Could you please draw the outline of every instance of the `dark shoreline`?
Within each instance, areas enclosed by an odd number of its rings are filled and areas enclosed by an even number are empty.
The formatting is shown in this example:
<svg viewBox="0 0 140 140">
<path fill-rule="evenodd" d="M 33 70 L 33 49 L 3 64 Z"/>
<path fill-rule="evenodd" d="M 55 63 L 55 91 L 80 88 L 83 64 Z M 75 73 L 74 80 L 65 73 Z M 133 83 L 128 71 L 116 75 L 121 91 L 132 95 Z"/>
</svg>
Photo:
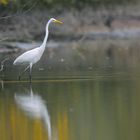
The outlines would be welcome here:
<svg viewBox="0 0 140 140">
<path fill-rule="evenodd" d="M 71 10 L 64 10 L 60 12 L 56 12 L 45 10 L 46 9 L 40 10 L 33 10 L 28 13 L 15 16 L 8 18 L 0 18 L 0 53 L 9 52 L 16 52 L 24 49 L 15 45 L 13 47 L 13 43 L 27 43 L 31 44 L 34 42 L 40 42 L 43 40 L 45 32 L 45 27 L 46 23 L 50 17 L 54 17 L 64 22 L 64 25 L 51 25 L 50 29 L 49 40 L 55 43 L 60 42 L 73 42 L 80 43 L 84 41 L 106 41 L 107 39 L 114 40 L 120 40 L 124 39 L 125 40 L 129 39 L 133 41 L 134 40 L 139 40 L 140 36 L 140 11 L 138 5 L 131 5 L 126 6 L 118 6 L 108 9 L 104 7 L 95 10 L 91 8 L 87 7 L 80 11 L 75 9 Z"/>
<path fill-rule="evenodd" d="M 44 9 L 42 10 L 33 10 L 28 13 L 22 15 L 15 16 L 8 18 L 9 17 L 2 19 L 0 17 L 0 40 L 14 41 L 21 42 L 41 41 L 44 37 L 45 31 L 45 27 L 46 23 L 50 17 L 53 17 L 60 20 L 64 22 L 64 24 L 62 25 L 51 25 L 50 30 L 50 39 L 63 41 L 61 40 L 73 40 L 80 39 L 83 35 L 87 34 L 88 35 L 100 32 L 111 32 L 115 30 L 134 29 L 140 29 L 140 12 L 139 8 L 136 4 L 135 6 L 127 6 L 123 7 L 119 6 L 112 9 L 111 7 L 110 9 L 104 8 L 97 9 L 95 10 L 90 8 L 86 8 L 80 11 L 74 9 L 70 11 L 68 10 L 61 11 L 60 13 L 54 12 L 49 11 Z"/>
</svg>

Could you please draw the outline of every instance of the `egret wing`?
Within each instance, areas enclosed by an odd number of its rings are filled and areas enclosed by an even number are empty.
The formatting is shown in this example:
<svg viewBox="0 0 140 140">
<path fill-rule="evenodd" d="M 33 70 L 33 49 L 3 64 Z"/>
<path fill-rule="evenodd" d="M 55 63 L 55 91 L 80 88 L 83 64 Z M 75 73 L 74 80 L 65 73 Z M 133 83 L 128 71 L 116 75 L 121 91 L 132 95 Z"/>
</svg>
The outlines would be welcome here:
<svg viewBox="0 0 140 140">
<path fill-rule="evenodd" d="M 36 49 L 33 49 L 24 53 L 18 57 L 17 58 L 14 62 L 14 65 L 22 64 L 26 63 L 24 64 L 31 63 L 33 64 L 39 60 L 37 60 L 38 58 L 38 48 L 34 48 Z"/>
</svg>

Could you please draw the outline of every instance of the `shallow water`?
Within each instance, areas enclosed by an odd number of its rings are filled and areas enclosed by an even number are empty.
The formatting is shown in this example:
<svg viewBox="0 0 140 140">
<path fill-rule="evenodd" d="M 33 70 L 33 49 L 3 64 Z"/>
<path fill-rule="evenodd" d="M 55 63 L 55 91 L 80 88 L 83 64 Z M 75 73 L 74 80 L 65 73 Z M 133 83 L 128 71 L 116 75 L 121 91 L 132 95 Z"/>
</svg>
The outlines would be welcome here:
<svg viewBox="0 0 140 140">
<path fill-rule="evenodd" d="M 21 81 L 17 80 L 19 70 L 12 65 L 13 60 L 5 63 L 4 71 L 0 73 L 0 140 L 95 140 L 139 140 L 140 138 L 139 130 L 140 128 L 140 108 L 139 110 L 140 102 L 140 80 L 139 47 L 134 48 L 132 47 L 118 48 L 115 46 L 97 49 L 95 45 L 91 53 L 84 48 L 69 50 L 71 49 L 65 50 L 60 53 L 57 48 L 53 53 L 54 59 L 51 56 L 50 59 L 42 58 L 40 63 L 33 68 L 32 78 L 32 83 L 29 83 L 28 78 L 28 73 L 25 73 L 22 77 Z M 3 58 L 8 56 L 2 56 Z M 19 71 L 23 70 L 23 67 Z M 51 53 L 52 50 L 48 52 Z"/>
<path fill-rule="evenodd" d="M 45 78 L 43 79 L 39 78 L 34 79 L 31 85 L 25 78 L 20 82 L 16 80 L 9 80 L 5 81 L 1 80 L 0 101 L 0 138 L 3 140 L 73 140 L 94 140 L 92 139 L 101 140 L 125 140 L 123 139 L 132 140 L 136 140 L 140 138 L 139 132 L 140 114 L 140 108 L 139 110 L 140 102 L 140 73 L 135 71 L 104 71 L 104 70 L 99 73 L 94 74 L 91 72 L 83 72 L 68 73 L 64 73 L 58 74 L 56 79 L 56 73 L 51 73 L 49 78 Z"/>
</svg>

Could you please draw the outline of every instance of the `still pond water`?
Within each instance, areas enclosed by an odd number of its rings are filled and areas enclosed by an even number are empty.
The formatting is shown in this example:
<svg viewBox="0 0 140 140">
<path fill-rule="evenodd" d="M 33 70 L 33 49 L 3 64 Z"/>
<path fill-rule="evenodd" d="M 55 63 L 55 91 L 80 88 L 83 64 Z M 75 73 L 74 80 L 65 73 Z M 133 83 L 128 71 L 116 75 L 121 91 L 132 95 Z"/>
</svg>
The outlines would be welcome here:
<svg viewBox="0 0 140 140">
<path fill-rule="evenodd" d="M 131 68 L 107 68 L 101 68 L 94 70 L 73 72 L 55 73 L 57 72 L 47 73 L 40 71 L 33 73 L 34 78 L 31 84 L 27 81 L 25 76 L 21 82 L 20 82 L 13 78 L 17 76 L 15 71 L 6 71 L 3 77 L 1 75 L 0 86 L 0 140 L 139 140 L 140 138 L 140 69 L 138 65 Z"/>
<path fill-rule="evenodd" d="M 140 72 L 137 76 L 126 72 L 119 73 L 105 74 L 94 76 L 89 75 L 88 79 L 82 76 L 81 74 L 81 78 L 68 79 L 52 80 L 39 80 L 33 81 L 31 85 L 25 81 L 21 82 L 13 81 L 1 81 L 0 100 L 0 139 L 3 140 L 95 140 L 93 139 L 100 140 L 125 140 L 123 139 L 132 140 L 138 140 L 140 137 L 139 131 L 140 129 Z"/>
</svg>

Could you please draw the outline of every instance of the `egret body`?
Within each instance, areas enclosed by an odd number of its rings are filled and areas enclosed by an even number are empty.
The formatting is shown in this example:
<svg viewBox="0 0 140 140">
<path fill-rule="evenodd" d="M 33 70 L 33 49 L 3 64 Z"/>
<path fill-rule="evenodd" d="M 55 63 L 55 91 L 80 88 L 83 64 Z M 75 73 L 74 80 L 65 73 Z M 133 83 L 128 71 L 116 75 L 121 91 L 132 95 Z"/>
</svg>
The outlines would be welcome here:
<svg viewBox="0 0 140 140">
<path fill-rule="evenodd" d="M 31 78 L 32 66 L 40 60 L 41 56 L 42 56 L 46 46 L 46 44 L 48 37 L 49 31 L 49 27 L 50 23 L 54 22 L 61 23 L 63 22 L 57 20 L 53 18 L 52 18 L 47 22 L 46 27 L 46 34 L 44 38 L 43 42 L 40 47 L 38 47 L 34 49 L 28 51 L 24 53 L 15 59 L 14 63 L 12 64 L 17 65 L 23 65 L 21 64 L 27 65 L 27 66 L 23 72 L 24 73 L 27 69 L 31 69 L 29 71 L 29 77 L 31 82 Z M 19 81 L 20 79 L 21 73 L 19 76 Z"/>
</svg>

